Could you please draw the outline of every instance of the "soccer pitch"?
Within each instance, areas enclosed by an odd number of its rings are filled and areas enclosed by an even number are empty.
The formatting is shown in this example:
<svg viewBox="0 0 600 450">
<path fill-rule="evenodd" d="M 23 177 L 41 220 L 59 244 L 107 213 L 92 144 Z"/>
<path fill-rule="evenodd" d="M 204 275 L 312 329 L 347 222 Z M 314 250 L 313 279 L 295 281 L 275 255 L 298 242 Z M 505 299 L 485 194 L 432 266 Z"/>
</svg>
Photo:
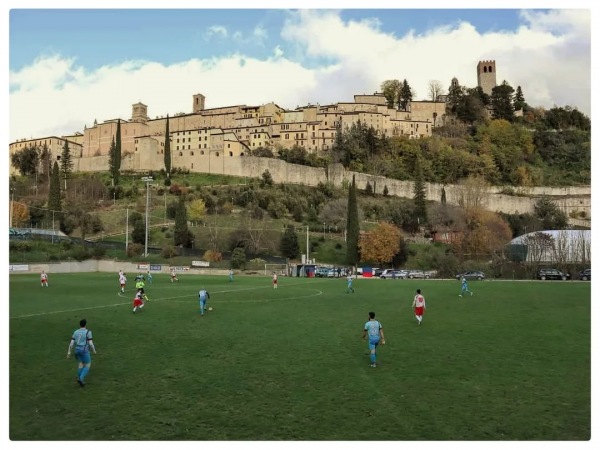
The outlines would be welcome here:
<svg viewBox="0 0 600 450">
<path fill-rule="evenodd" d="M 179 283 L 171 283 L 168 274 L 157 275 L 145 288 L 150 300 L 141 312 L 132 315 L 134 284 L 130 278 L 125 294 L 120 294 L 117 274 L 49 274 L 50 288 L 40 288 L 39 274 L 10 276 L 10 439 L 15 440 L 542 440 L 588 440 L 591 436 L 591 283 L 571 282 L 498 281 L 470 282 L 474 296 L 459 298 L 460 285 L 457 281 L 417 280 L 355 280 L 355 294 L 346 294 L 346 279 L 319 279 L 279 278 L 279 289 L 273 289 L 270 277 L 237 276 L 231 284 L 226 277 L 182 275 Z M 85 317 L 97 348 L 84 389 L 76 383 L 76 360 L 66 358 L 70 336 Z M 378 348 L 378 367 L 370 368 L 367 343 L 360 338 L 369 311 L 374 311 L 384 327 L 386 343 Z M 410 306 L 417 287 L 423 291 L 427 307 L 422 326 L 418 327 Z M 200 317 L 196 292 L 203 287 L 209 291 L 212 311 Z"/>
</svg>

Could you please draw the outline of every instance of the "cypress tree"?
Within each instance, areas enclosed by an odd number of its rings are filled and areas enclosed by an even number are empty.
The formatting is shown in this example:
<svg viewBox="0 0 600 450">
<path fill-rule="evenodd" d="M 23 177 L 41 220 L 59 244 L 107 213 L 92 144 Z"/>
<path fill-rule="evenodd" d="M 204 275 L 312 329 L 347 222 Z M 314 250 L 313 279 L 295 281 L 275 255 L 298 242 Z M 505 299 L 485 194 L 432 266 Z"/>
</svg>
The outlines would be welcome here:
<svg viewBox="0 0 600 450">
<path fill-rule="evenodd" d="M 115 178 L 116 164 L 116 145 L 114 136 L 113 136 L 108 156 L 109 156 L 108 164 L 109 166 L 109 172 L 110 170 L 112 180 L 111 180 L 113 188 L 116 184 Z"/>
<path fill-rule="evenodd" d="M 50 183 L 48 203 L 49 215 L 48 217 L 51 221 L 53 216 L 53 211 L 57 212 L 62 210 L 61 203 L 60 185 L 59 168 L 58 163 L 54 161 Z"/>
<path fill-rule="evenodd" d="M 521 86 L 518 86 L 514 95 L 513 104 L 515 112 L 516 111 L 523 109 L 526 105 L 526 104 L 522 90 Z"/>
<path fill-rule="evenodd" d="M 402 85 L 400 89 L 398 102 L 399 104 L 399 109 L 406 110 L 407 105 L 412 101 L 413 95 L 412 90 L 406 79 L 404 79 Z"/>
<path fill-rule="evenodd" d="M 166 170 L 167 179 L 170 179 L 171 165 L 171 158 L 170 143 L 169 122 L 169 118 L 167 114 L 165 134 L 164 156 L 165 172 Z"/>
<path fill-rule="evenodd" d="M 115 186 L 119 185 L 119 180 L 121 164 L 122 155 L 121 144 L 122 139 L 121 138 L 121 133 L 120 120 L 118 120 L 116 135 L 115 149 L 114 160 L 113 181 Z"/>
<path fill-rule="evenodd" d="M 187 210 L 185 204 L 184 196 L 181 196 L 178 203 L 175 217 L 174 234 L 174 242 L 175 246 L 181 245 L 185 247 L 189 246 L 191 242 L 190 235 L 188 228 L 187 214 Z"/>
<path fill-rule="evenodd" d="M 288 258 L 291 259 L 297 258 L 300 252 L 300 251 L 297 233 L 291 225 L 288 225 L 282 237 L 280 244 L 280 250 L 283 255 Z"/>
<path fill-rule="evenodd" d="M 61 157 L 60 166 L 65 183 L 65 192 L 67 187 L 67 179 L 72 172 L 74 164 L 72 158 L 67 140 L 65 140 L 62 153 L 61 152 Z"/>
<path fill-rule="evenodd" d="M 358 243 L 360 230 L 359 226 L 358 209 L 356 191 L 355 176 L 353 176 L 352 184 L 350 186 L 348 196 L 347 225 L 347 263 L 351 265 L 356 265 L 359 260 L 359 254 Z"/>
<path fill-rule="evenodd" d="M 446 198 L 446 192 L 444 187 L 442 187 L 441 200 L 441 204 L 445 205 L 447 201 Z"/>
<path fill-rule="evenodd" d="M 420 224 L 423 224 L 427 222 L 426 197 L 425 188 L 420 160 L 417 156 L 415 163 L 415 179 L 413 187 L 415 210 L 416 217 L 418 218 Z"/>
</svg>

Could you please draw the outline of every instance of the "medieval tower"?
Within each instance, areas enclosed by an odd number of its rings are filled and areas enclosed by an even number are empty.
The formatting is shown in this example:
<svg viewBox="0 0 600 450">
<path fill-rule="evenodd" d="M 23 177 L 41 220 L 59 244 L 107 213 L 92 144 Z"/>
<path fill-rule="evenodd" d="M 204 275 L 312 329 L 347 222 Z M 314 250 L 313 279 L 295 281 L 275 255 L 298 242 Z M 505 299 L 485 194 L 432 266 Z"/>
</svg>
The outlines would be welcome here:
<svg viewBox="0 0 600 450">
<path fill-rule="evenodd" d="M 149 119 L 147 112 L 148 106 L 140 102 L 137 103 L 132 105 L 132 112 L 131 121 L 133 122 L 146 123 Z"/>
<path fill-rule="evenodd" d="M 492 90 L 496 85 L 496 68 L 495 59 L 490 61 L 480 61 L 477 66 L 477 78 L 478 86 L 481 87 L 486 94 L 490 95 L 492 94 Z"/>
<path fill-rule="evenodd" d="M 204 110 L 205 108 L 205 96 L 201 94 L 197 94 L 193 96 L 193 113 L 198 113 Z"/>
</svg>

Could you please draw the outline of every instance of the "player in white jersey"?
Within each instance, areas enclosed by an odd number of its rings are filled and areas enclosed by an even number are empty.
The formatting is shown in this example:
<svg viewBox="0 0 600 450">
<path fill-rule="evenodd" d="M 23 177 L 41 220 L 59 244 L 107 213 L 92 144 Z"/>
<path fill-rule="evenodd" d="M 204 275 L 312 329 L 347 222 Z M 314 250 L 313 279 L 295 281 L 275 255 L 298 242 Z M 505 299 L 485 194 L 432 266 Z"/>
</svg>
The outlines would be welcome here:
<svg viewBox="0 0 600 450">
<path fill-rule="evenodd" d="M 422 294 L 420 289 L 416 289 L 416 294 L 413 300 L 412 307 L 414 308 L 415 316 L 417 320 L 418 325 L 421 325 L 423 319 L 423 315 L 426 307 L 425 300 Z"/>
<path fill-rule="evenodd" d="M 119 273 L 119 281 L 121 292 L 124 293 L 125 291 L 125 287 L 127 280 L 126 276 L 122 271 L 120 272 Z"/>
<path fill-rule="evenodd" d="M 48 277 L 45 271 L 42 271 L 41 274 L 40 278 L 41 280 L 41 286 L 44 287 L 48 287 Z"/>
<path fill-rule="evenodd" d="M 273 288 L 276 289 L 277 289 L 278 283 L 277 279 L 277 275 L 274 271 L 273 273 L 272 281 L 273 285 Z"/>
<path fill-rule="evenodd" d="M 177 282 L 179 281 L 177 275 L 175 271 L 175 269 L 171 269 L 171 283 L 175 282 L 176 280 Z"/>
</svg>

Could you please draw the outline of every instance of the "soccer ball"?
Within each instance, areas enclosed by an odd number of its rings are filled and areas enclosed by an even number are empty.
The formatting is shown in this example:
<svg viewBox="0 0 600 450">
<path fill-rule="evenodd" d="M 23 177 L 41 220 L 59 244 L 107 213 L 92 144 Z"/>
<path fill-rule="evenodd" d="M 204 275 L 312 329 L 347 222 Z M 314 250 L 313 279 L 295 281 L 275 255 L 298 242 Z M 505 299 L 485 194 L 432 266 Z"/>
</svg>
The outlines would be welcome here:
<svg viewBox="0 0 600 450">
<path fill-rule="evenodd" d="M 208 311 L 212 311 L 213 309 L 214 308 L 210 307 L 209 306 Z"/>
</svg>

